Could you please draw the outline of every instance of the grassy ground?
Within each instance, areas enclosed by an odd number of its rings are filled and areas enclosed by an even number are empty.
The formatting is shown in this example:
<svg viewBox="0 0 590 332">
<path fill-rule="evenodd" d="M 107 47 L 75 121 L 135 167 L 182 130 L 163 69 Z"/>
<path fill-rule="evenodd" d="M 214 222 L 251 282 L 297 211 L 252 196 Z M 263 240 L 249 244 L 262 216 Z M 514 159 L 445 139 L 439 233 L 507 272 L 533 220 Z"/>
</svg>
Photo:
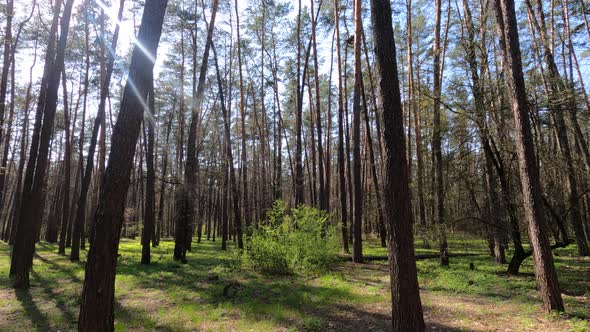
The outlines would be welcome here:
<svg viewBox="0 0 590 332">
<path fill-rule="evenodd" d="M 245 271 L 234 271 L 232 253 L 219 251 L 220 244 L 207 242 L 195 245 L 186 265 L 176 263 L 171 258 L 173 243 L 165 241 L 152 252 L 153 265 L 141 267 L 139 241 L 124 240 L 121 245 L 116 284 L 116 329 L 142 331 L 324 331 L 389 331 L 390 307 L 387 261 L 375 260 L 363 264 L 341 263 L 325 274 L 310 276 L 268 277 Z M 469 256 L 452 257 L 450 268 L 440 268 L 436 259 L 419 260 L 418 265 L 422 299 L 429 330 L 478 331 L 590 331 L 590 259 L 574 257 L 575 246 L 554 251 L 567 314 L 551 315 L 542 313 L 529 258 L 522 269 L 523 276 L 511 277 L 504 274 L 505 266 L 496 266 L 486 254 L 484 241 L 473 240 L 452 240 L 449 245 L 452 253 L 473 254 Z M 56 254 L 56 246 L 45 243 L 37 244 L 31 290 L 14 292 L 8 280 L 10 246 L 0 242 L 0 331 L 62 331 L 75 329 L 81 288 L 84 276 L 83 263 L 71 263 L 67 258 Z M 373 242 L 365 245 L 365 254 L 377 257 L 385 255 L 386 251 Z M 417 254 L 436 253 L 434 249 L 417 248 Z M 469 263 L 474 263 L 475 271 L 469 269 Z"/>
</svg>

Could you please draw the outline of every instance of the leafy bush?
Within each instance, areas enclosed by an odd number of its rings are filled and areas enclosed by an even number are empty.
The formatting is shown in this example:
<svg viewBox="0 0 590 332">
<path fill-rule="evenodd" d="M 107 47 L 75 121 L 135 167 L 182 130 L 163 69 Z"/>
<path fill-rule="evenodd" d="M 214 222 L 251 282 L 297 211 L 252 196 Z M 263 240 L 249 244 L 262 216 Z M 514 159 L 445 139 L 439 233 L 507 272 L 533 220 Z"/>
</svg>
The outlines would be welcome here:
<svg viewBox="0 0 590 332">
<path fill-rule="evenodd" d="M 328 268 L 337 258 L 340 246 L 339 241 L 335 227 L 328 225 L 329 213 L 311 207 L 301 206 L 289 210 L 284 202 L 279 200 L 274 203 L 272 208 L 267 213 L 266 217 L 252 233 L 248 240 L 244 251 L 240 257 L 242 267 L 252 269 L 266 274 L 285 275 L 297 273 L 312 273 Z"/>
</svg>

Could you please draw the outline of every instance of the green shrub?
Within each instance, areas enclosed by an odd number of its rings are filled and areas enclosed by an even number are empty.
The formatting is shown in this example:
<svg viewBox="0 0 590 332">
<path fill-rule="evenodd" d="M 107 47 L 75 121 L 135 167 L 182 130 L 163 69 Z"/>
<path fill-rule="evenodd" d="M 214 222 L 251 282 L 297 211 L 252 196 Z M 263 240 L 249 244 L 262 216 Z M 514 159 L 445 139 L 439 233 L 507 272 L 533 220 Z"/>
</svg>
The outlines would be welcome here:
<svg viewBox="0 0 590 332">
<path fill-rule="evenodd" d="M 303 206 L 289 210 L 284 202 L 279 200 L 275 202 L 265 218 L 249 237 L 244 251 L 240 256 L 242 267 L 254 270 L 266 274 L 285 275 L 297 273 L 311 273 L 326 269 L 337 259 L 340 246 L 335 227 L 328 225 L 329 213 L 311 207 Z"/>
</svg>

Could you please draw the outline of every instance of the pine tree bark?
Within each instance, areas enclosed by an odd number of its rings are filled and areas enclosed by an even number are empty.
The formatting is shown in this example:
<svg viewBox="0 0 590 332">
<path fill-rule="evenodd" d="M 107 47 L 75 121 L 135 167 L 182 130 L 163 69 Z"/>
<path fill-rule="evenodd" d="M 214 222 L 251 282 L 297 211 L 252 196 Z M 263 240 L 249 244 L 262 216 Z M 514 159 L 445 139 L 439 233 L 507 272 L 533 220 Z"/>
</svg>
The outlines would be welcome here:
<svg viewBox="0 0 590 332">
<path fill-rule="evenodd" d="M 535 276 L 540 290 L 543 306 L 546 311 L 563 311 L 564 307 L 560 292 L 559 286 L 547 235 L 542 203 L 542 191 L 536 159 L 529 115 L 529 110 L 523 74 L 519 40 L 515 10 L 514 0 L 495 0 L 495 10 L 504 61 L 512 112 L 514 117 L 515 133 L 524 212 L 529 229 L 529 236 L 533 252 Z"/>
<path fill-rule="evenodd" d="M 130 175 L 146 99 L 148 92 L 167 4 L 167 0 L 146 0 L 137 39 L 142 48 L 135 46 L 132 54 L 128 80 L 123 93 L 120 110 L 112 136 L 112 146 L 104 178 L 102 183 L 99 202 L 94 220 L 95 228 L 86 266 L 79 318 L 78 329 L 82 331 L 114 331 L 114 287 L 118 249 L 126 196 L 130 181 Z"/>
<path fill-rule="evenodd" d="M 80 182 L 83 182 L 84 173 L 83 172 L 83 150 L 85 135 L 85 126 L 87 103 L 89 80 L 90 61 L 89 40 L 89 35 L 90 35 L 88 18 L 85 15 L 84 24 L 84 42 L 85 64 L 83 96 L 82 115 L 78 148 L 78 167 L 76 171 L 76 176 L 74 190 L 74 198 L 72 199 L 70 215 L 69 215 L 67 223 L 62 223 L 61 227 L 58 253 L 64 255 L 66 246 L 71 246 L 71 239 L 77 210 L 75 208 L 78 202 L 76 198 Z"/>
<path fill-rule="evenodd" d="M 15 56 L 21 33 L 26 24 L 31 20 L 35 12 L 36 6 L 36 0 L 32 2 L 31 10 L 28 16 L 22 21 L 19 24 L 16 35 L 10 46 L 11 47 L 9 64 L 10 70 L 11 91 L 9 112 L 7 126 L 7 131 L 3 138 L 3 147 L 1 167 L 4 171 L 0 173 L 0 205 L 0 212 L 4 207 L 4 200 L 6 196 L 5 187 L 8 182 L 8 156 L 10 148 L 13 128 L 15 110 L 16 70 Z M 8 242 L 10 231 L 14 222 L 14 209 L 9 208 L 19 200 L 21 194 L 16 195 L 13 191 L 11 197 L 11 201 L 6 206 L 6 210 L 2 233 L 0 233 L 0 237 Z M 35 40 L 35 49 L 33 57 L 33 68 L 36 61 L 37 43 Z M 29 102 L 30 92 L 30 88 L 26 99 L 25 103 Z M 22 179 L 14 186 L 19 188 L 23 184 L 19 183 Z M 7 26 L 7 36 L 8 30 L 13 28 Z M 29 86 L 31 83 L 31 79 L 29 79 Z M 24 131 L 20 134 L 25 135 Z M 0 132 L 3 130 L 0 127 Z"/>
<path fill-rule="evenodd" d="M 361 96 L 362 77 L 361 58 L 362 28 L 362 17 L 361 13 L 362 7 L 360 0 L 355 0 L 354 11 L 355 32 L 354 43 L 354 76 L 355 80 L 353 94 L 353 119 L 352 138 L 353 150 L 352 177 L 354 188 L 353 192 L 354 200 L 353 229 L 353 247 L 352 260 L 358 263 L 362 262 L 362 208 L 363 204 L 362 187 L 360 141 Z"/>
<path fill-rule="evenodd" d="M 395 53 L 396 54 L 391 15 L 391 6 L 389 0 L 371 0 L 371 17 L 373 28 L 373 38 L 381 42 L 375 44 L 375 53 L 378 75 L 378 89 L 380 105 L 383 115 L 385 159 L 385 172 L 384 195 L 386 197 L 384 209 L 388 235 L 388 246 L 392 299 L 392 323 L 394 331 L 424 331 L 425 328 L 417 278 L 417 272 L 415 259 L 412 227 L 413 221 L 404 136 L 403 117 Z"/>
<path fill-rule="evenodd" d="M 24 181 L 22 200 L 14 246 L 12 256 L 10 274 L 13 278 L 14 288 L 29 288 L 29 273 L 32 267 L 35 240 L 39 236 L 43 207 L 43 189 L 48 161 L 49 142 L 51 138 L 57 105 L 57 96 L 64 60 L 64 56 L 69 27 L 70 18 L 73 4 L 73 0 L 68 0 L 65 4 L 61 19 L 60 36 L 57 45 L 55 42 L 61 5 L 61 1 L 58 0 L 55 9 L 46 56 L 46 62 L 39 95 L 35 124 L 35 129 L 31 143 L 30 154 Z"/>
</svg>

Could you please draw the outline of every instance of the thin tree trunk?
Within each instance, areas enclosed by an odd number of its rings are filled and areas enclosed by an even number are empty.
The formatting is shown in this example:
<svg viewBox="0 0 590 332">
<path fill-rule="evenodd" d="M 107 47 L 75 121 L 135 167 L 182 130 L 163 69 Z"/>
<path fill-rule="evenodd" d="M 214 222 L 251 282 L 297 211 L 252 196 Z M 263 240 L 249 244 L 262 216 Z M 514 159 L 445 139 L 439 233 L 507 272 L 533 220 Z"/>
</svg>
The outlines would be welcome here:
<svg viewBox="0 0 590 332">
<path fill-rule="evenodd" d="M 342 240 L 343 248 L 346 253 L 349 253 L 348 238 L 348 228 L 347 224 L 348 214 L 346 191 L 345 162 L 344 153 L 344 115 L 343 86 L 342 82 L 343 80 L 341 54 L 341 47 L 339 26 L 340 16 L 340 5 L 338 0 L 334 0 L 335 33 L 336 37 L 337 63 L 338 89 L 338 145 L 337 149 L 339 185 L 340 209 Z"/>
<path fill-rule="evenodd" d="M 244 93 L 243 74 L 242 66 L 241 45 L 240 24 L 239 17 L 238 0 L 235 0 L 234 4 L 235 6 L 237 37 L 237 55 L 239 79 L 240 105 L 239 103 L 241 122 L 240 121 L 241 137 L 241 168 L 242 204 L 244 208 L 244 217 L 247 233 L 251 223 L 250 203 L 248 194 L 249 192 L 247 182 L 248 175 L 246 138 L 246 126 L 245 103 Z"/>
<path fill-rule="evenodd" d="M 103 76 L 103 81 L 101 82 L 100 97 L 97 114 L 94 121 L 90 144 L 88 152 L 86 166 L 81 184 L 80 194 L 79 194 L 75 220 L 73 224 L 72 245 L 70 255 L 70 261 L 79 261 L 79 251 L 82 234 L 84 230 L 84 222 L 86 218 L 86 208 L 88 193 L 90 186 L 94 164 L 94 154 L 96 149 L 100 125 L 104 124 L 106 101 L 109 91 L 110 82 L 114 66 L 114 54 L 109 51 L 106 66 L 106 71 Z M 111 49 L 115 50 L 117 45 L 119 33 L 119 24 L 115 29 L 111 43 Z M 121 19 L 125 0 L 120 0 L 118 16 Z M 91 239 L 93 237 L 94 225 L 91 225 Z"/>
<path fill-rule="evenodd" d="M 4 38 L 3 62 L 0 80 L 0 142 L 2 142 L 3 129 L 6 104 L 6 99 L 8 82 L 11 65 L 11 63 L 14 58 L 14 53 L 16 50 L 16 42 L 13 49 L 12 46 L 12 22 L 14 14 L 14 0 L 7 0 L 5 9 L 6 17 L 6 26 Z M 0 202 L 5 194 L 6 164 L 3 156 L 2 163 L 3 171 L 0 172 Z M 10 135 L 11 121 L 9 120 L 7 132 L 8 138 Z M 7 156 L 6 144 L 2 154 Z M 13 79 L 10 85 L 14 86 L 15 84 Z M 0 212 L 1 212 L 3 207 L 0 203 Z M 12 112 L 9 116 L 10 120 L 12 117 Z M 13 108 L 13 102 L 10 107 Z"/>
<path fill-rule="evenodd" d="M 61 225 L 67 224 L 69 219 L 70 197 L 71 171 L 71 164 L 72 148 L 70 132 L 70 110 L 68 106 L 68 102 L 66 84 L 66 73 L 64 68 L 63 72 L 62 83 L 63 94 L 64 112 L 65 143 L 64 156 L 64 163 L 63 167 L 64 171 L 63 190 L 63 202 L 61 220 Z M 56 235 L 55 239 L 57 240 L 57 229 L 55 229 Z"/>
<path fill-rule="evenodd" d="M 353 230 L 353 261 L 359 263 L 363 261 L 362 252 L 362 206 L 363 202 L 362 191 L 360 140 L 361 97 L 362 75 L 361 63 L 362 21 L 361 13 L 362 7 L 360 0 L 356 0 L 354 7 L 355 37 L 354 40 L 354 75 L 355 79 L 353 97 L 353 120 L 352 139 L 353 149 L 352 180 L 354 187 L 353 193 L 354 199 Z"/>
<path fill-rule="evenodd" d="M 433 47 L 433 54 L 434 59 L 433 76 L 434 104 L 433 109 L 433 131 L 432 135 L 433 165 L 435 173 L 436 220 L 439 234 L 440 262 L 441 266 L 449 266 L 448 246 L 446 237 L 445 224 L 444 189 L 442 152 L 441 141 L 441 118 L 440 114 L 441 103 L 440 103 L 442 84 L 440 37 L 442 9 L 441 0 L 435 0 L 435 33 Z"/>
<path fill-rule="evenodd" d="M 160 189 L 158 209 L 158 227 L 156 237 L 157 241 L 155 242 L 154 246 L 158 246 L 162 233 L 162 227 L 163 229 L 165 224 L 164 219 L 165 200 L 166 190 L 166 180 L 168 165 L 168 155 L 169 143 L 172 121 L 175 108 L 175 104 L 173 104 L 172 111 L 166 127 L 166 134 L 164 149 L 163 154 L 163 163 L 162 170 L 160 174 L 161 179 L 160 182 Z"/>
<path fill-rule="evenodd" d="M 154 147 L 155 135 L 154 131 L 155 113 L 155 102 L 153 76 L 149 88 L 149 100 L 148 104 L 150 113 L 144 123 L 144 131 L 147 123 L 148 130 L 147 128 L 146 165 L 147 176 L 146 179 L 146 192 L 145 203 L 144 226 L 142 230 L 142 236 L 141 240 L 142 244 L 142 251 L 141 264 L 150 264 L 151 259 L 150 250 L 150 242 L 154 237 L 155 221 L 155 186 L 154 153 Z"/>
<path fill-rule="evenodd" d="M 5 9 L 6 19 L 6 26 L 4 38 L 3 58 L 3 62 L 0 80 L 0 143 L 2 140 L 2 132 L 4 124 L 4 120 L 6 105 L 6 99 L 8 82 L 12 56 L 11 55 L 11 50 L 13 54 L 16 50 L 12 48 L 12 23 L 14 15 L 14 0 L 7 0 Z M 3 180 L 0 189 L 0 195 L 2 195 L 4 188 Z"/>
<path fill-rule="evenodd" d="M 314 78 L 315 92 L 315 108 L 316 114 L 315 121 L 317 129 L 318 173 L 319 189 L 318 194 L 319 208 L 323 210 L 328 210 L 327 191 L 325 185 L 325 178 L 324 155 L 322 143 L 322 127 L 320 97 L 319 72 L 318 63 L 318 57 L 316 35 L 316 25 L 314 7 L 313 2 L 310 7 L 311 13 L 312 45 L 314 55 L 313 59 L 314 65 Z M 321 6 L 322 2 L 320 1 L 318 9 L 318 14 L 321 10 Z"/>
<path fill-rule="evenodd" d="M 212 45 L 215 66 L 218 85 L 221 108 L 224 125 L 224 133 L 226 144 L 226 152 L 229 165 L 230 187 L 231 185 L 233 203 L 234 221 L 238 239 L 238 248 L 243 249 L 242 227 L 241 222 L 241 216 L 239 204 L 239 197 L 238 186 L 235 171 L 232 147 L 230 121 L 231 116 L 226 107 L 223 89 L 222 79 L 218 64 L 216 50 L 214 45 Z"/>
<path fill-rule="evenodd" d="M 378 221 L 378 229 L 382 247 L 386 247 L 386 230 L 384 221 L 383 204 L 381 193 L 381 188 L 378 181 L 378 176 L 376 166 L 376 162 L 374 150 L 368 113 L 369 111 L 367 104 L 365 90 L 363 82 L 361 82 L 361 89 L 365 123 L 366 138 L 368 149 L 370 169 L 374 188 L 375 188 L 377 205 Z"/>
</svg>

